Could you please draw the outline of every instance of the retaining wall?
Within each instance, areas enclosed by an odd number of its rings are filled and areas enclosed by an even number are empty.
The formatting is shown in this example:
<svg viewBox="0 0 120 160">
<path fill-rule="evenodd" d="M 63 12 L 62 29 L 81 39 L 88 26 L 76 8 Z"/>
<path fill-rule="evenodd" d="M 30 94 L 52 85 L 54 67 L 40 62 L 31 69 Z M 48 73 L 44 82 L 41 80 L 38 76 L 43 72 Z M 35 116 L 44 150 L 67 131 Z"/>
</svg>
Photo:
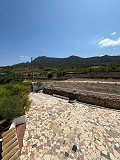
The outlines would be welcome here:
<svg viewBox="0 0 120 160">
<path fill-rule="evenodd" d="M 44 88 L 43 91 L 43 93 L 50 94 L 50 95 L 57 94 L 62 96 L 69 97 L 69 99 L 73 100 L 75 99 L 81 102 L 91 104 L 100 106 L 104 107 L 109 108 L 120 110 L 120 99 L 116 97 L 116 99 L 114 96 L 114 98 L 110 96 L 106 96 L 102 95 L 98 96 L 96 92 L 96 95 L 84 93 L 80 93 L 72 92 L 67 91 L 53 88 Z"/>
</svg>

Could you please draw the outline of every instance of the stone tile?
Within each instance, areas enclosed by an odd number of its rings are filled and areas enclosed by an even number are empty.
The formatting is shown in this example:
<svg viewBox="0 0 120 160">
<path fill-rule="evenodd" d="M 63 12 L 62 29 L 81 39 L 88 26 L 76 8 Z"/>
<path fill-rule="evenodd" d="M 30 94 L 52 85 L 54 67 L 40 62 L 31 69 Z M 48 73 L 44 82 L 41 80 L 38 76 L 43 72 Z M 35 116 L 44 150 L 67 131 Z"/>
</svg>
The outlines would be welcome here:
<svg viewBox="0 0 120 160">
<path fill-rule="evenodd" d="M 120 159 L 120 138 L 119 140 L 120 134 L 120 125 L 119 121 L 120 117 L 120 112 L 116 111 L 100 108 L 90 105 L 80 103 L 76 103 L 76 102 L 72 104 L 65 100 L 40 93 L 33 93 L 35 94 L 30 94 L 30 98 L 33 100 L 31 109 L 28 113 L 28 120 L 26 124 L 26 130 L 25 132 L 22 151 L 21 160 L 27 159 L 50 160 L 80 160 L 108 160 L 108 159 L 112 160 L 116 160 Z"/>
<path fill-rule="evenodd" d="M 50 160 L 50 156 L 45 154 L 44 157 L 43 155 L 44 160 Z"/>
</svg>

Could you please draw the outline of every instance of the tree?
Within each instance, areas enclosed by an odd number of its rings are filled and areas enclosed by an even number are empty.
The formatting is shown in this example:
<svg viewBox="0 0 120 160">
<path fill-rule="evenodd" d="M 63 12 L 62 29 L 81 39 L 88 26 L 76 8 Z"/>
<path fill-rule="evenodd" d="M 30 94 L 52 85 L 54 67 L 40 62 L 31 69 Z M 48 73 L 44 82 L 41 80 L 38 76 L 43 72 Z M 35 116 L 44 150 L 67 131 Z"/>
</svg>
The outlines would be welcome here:
<svg viewBox="0 0 120 160">
<path fill-rule="evenodd" d="M 51 72 L 50 71 L 47 75 L 48 79 L 51 79 L 53 77 L 53 73 Z"/>
</svg>

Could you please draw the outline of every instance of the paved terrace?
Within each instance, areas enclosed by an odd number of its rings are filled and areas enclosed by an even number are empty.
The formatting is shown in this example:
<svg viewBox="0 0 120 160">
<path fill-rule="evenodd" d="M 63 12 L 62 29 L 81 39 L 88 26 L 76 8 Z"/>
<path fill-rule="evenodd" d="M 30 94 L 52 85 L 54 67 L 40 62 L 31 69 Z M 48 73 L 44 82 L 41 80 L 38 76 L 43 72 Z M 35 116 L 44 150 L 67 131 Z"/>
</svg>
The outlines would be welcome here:
<svg viewBox="0 0 120 160">
<path fill-rule="evenodd" d="M 118 111 L 107 109 L 99 108 L 96 106 L 89 105 L 81 103 L 69 103 L 65 100 L 40 93 L 35 93 L 30 95 L 31 99 L 33 100 L 31 109 L 28 113 L 28 120 L 26 125 L 26 129 L 24 139 L 24 147 L 22 148 L 22 152 L 21 159 L 24 160 L 74 160 L 120 160 L 120 112 Z"/>
</svg>

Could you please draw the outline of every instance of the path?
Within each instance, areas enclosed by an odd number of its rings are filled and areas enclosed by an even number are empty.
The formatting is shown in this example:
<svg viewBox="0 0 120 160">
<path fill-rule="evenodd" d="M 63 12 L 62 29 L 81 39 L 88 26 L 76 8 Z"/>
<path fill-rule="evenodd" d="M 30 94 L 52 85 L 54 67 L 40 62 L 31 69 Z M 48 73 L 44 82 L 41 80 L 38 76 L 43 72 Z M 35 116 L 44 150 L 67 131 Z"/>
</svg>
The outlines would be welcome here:
<svg viewBox="0 0 120 160">
<path fill-rule="evenodd" d="M 74 103 L 72 104 L 65 100 L 48 95 L 41 93 L 30 94 L 31 99 L 33 100 L 31 109 L 28 113 L 28 120 L 26 125 L 26 129 L 24 139 L 24 146 L 22 149 L 22 154 L 21 159 L 24 160 L 74 160 L 120 160 L 120 112 L 108 109 L 98 108 L 95 106 L 79 103 Z"/>
</svg>

